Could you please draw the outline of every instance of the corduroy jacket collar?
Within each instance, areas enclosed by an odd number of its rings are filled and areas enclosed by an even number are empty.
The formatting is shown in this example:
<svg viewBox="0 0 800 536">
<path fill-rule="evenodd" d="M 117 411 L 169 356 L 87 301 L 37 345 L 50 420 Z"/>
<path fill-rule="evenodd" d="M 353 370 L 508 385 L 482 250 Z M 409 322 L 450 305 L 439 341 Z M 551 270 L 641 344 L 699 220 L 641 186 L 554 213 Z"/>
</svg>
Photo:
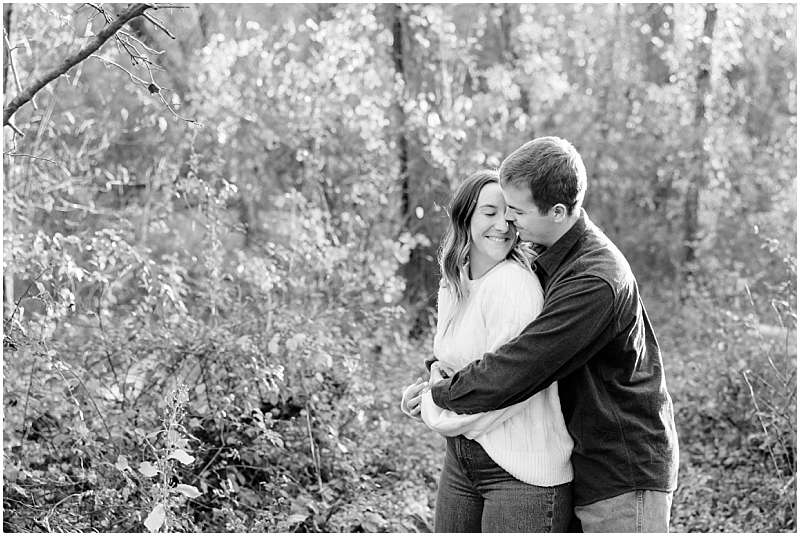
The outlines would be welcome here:
<svg viewBox="0 0 800 536">
<path fill-rule="evenodd" d="M 579 219 L 575 223 L 558 241 L 536 258 L 535 263 L 545 273 L 539 275 L 551 276 L 563 262 L 565 257 L 587 230 L 591 222 L 589 220 L 585 211 L 582 207 Z"/>
</svg>

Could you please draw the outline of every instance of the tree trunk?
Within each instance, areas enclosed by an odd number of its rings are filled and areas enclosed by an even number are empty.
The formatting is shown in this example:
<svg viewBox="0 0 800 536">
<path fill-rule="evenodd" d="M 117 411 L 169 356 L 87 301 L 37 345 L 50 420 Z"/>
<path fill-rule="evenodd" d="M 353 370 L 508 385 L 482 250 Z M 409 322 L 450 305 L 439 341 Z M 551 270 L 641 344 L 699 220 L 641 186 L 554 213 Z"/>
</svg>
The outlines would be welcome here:
<svg viewBox="0 0 800 536">
<path fill-rule="evenodd" d="M 684 284 L 693 272 L 693 264 L 697 257 L 696 244 L 699 234 L 699 206 L 700 196 L 706 181 L 705 171 L 707 158 L 703 146 L 703 141 L 708 128 L 706 117 L 706 100 L 711 91 L 710 71 L 711 67 L 711 47 L 717 12 L 714 4 L 708 4 L 706 8 L 706 14 L 703 33 L 698 46 L 698 55 L 699 65 L 696 78 L 696 86 L 694 124 L 695 137 L 690 179 L 684 202 L 684 231 L 681 261 Z"/>
<path fill-rule="evenodd" d="M 9 43 L 11 42 L 11 20 L 13 4 L 9 3 L 5 3 L 3 11 L 3 26 L 6 38 L 7 38 Z M 11 51 L 4 46 L 3 48 L 4 52 L 3 57 L 4 57 L 3 64 L 3 94 L 7 96 L 8 70 L 11 60 Z"/>
<path fill-rule="evenodd" d="M 410 218 L 409 182 L 408 163 L 408 141 L 406 136 L 405 117 L 400 95 L 396 95 L 395 105 L 398 127 L 397 143 L 400 168 L 401 196 L 401 213 L 403 221 L 407 222 Z M 398 3 L 393 6 L 393 22 L 392 26 L 393 38 L 393 43 L 392 47 L 395 72 L 405 87 L 406 83 L 406 76 L 404 64 L 402 9 Z"/>
<path fill-rule="evenodd" d="M 392 9 L 391 20 L 394 41 L 392 50 L 396 77 L 401 87 L 396 96 L 394 106 L 398 132 L 396 136 L 399 164 L 401 232 L 407 232 L 413 236 L 421 234 L 431 239 L 429 244 L 417 244 L 409 251 L 409 260 L 401 266 L 399 272 L 406 282 L 404 301 L 409 311 L 414 312 L 409 336 L 418 337 L 428 333 L 431 315 L 435 309 L 438 284 L 436 251 L 440 230 L 434 217 L 434 200 L 444 197 L 440 191 L 447 181 L 441 181 L 441 171 L 434 168 L 425 157 L 425 149 L 417 138 L 411 136 L 403 108 L 404 95 L 421 87 L 438 88 L 434 73 L 422 68 L 423 61 L 419 61 L 419 67 L 413 54 L 406 46 L 407 21 L 400 6 L 395 4 Z M 435 58 L 425 58 L 424 61 L 437 62 Z M 437 50 L 434 45 L 429 50 Z"/>
<path fill-rule="evenodd" d="M 520 59 L 512 43 L 511 36 L 511 32 L 512 28 L 508 10 L 509 10 L 509 4 L 492 4 L 492 7 L 500 7 L 499 23 L 503 46 L 504 54 L 513 69 L 517 69 Z M 528 85 L 517 80 L 514 81 L 520 86 L 520 96 L 519 105 L 523 114 L 530 117 L 530 102 L 528 89 Z"/>
<path fill-rule="evenodd" d="M 14 307 L 14 267 L 13 248 L 5 246 L 3 256 L 5 266 L 3 272 L 3 279 L 4 313 L 12 314 Z M 5 194 L 9 191 L 10 179 L 10 158 L 4 148 L 3 157 L 3 195 L 4 207 L 3 214 L 4 236 L 12 237 L 14 230 L 14 212 L 9 204 L 5 202 Z M 3 28 L 9 43 L 11 43 L 11 20 L 13 4 L 5 3 L 3 12 Z M 4 92 L 4 102 L 8 94 L 6 90 L 8 81 L 8 67 L 11 61 L 11 51 L 4 46 Z"/>
<path fill-rule="evenodd" d="M 598 89 L 599 94 L 597 108 L 593 122 L 598 130 L 598 135 L 593 148 L 587 152 L 587 156 L 584 160 L 588 179 L 591 183 L 604 184 L 604 178 L 601 174 L 600 167 L 609 146 L 608 140 L 610 133 L 613 118 L 609 116 L 609 106 L 613 90 L 620 87 L 620 79 L 615 75 L 616 66 L 615 62 L 617 51 L 617 37 L 621 34 L 624 23 L 624 14 L 619 4 L 615 4 L 614 11 L 614 29 L 610 34 L 609 42 L 604 47 L 607 53 L 607 68 L 603 68 L 600 77 L 602 84 Z M 624 206 L 624 199 L 617 195 L 615 212 L 620 213 L 619 207 Z M 586 210 L 591 211 L 592 196 L 588 196 L 584 201 L 583 206 Z M 619 218 L 612 218 L 611 222 L 617 222 Z M 620 231 L 615 225 L 615 233 Z"/>
<path fill-rule="evenodd" d="M 669 66 L 663 57 L 662 51 L 672 43 L 672 32 L 673 22 L 666 9 L 667 4 L 651 4 L 636 6 L 645 8 L 645 21 L 650 28 L 650 32 L 641 36 L 644 52 L 644 60 L 646 68 L 645 77 L 647 81 L 663 86 L 669 82 L 671 73 Z M 655 43 L 654 38 L 660 39 L 664 44 L 660 46 Z M 665 25 L 670 29 L 665 31 Z"/>
</svg>

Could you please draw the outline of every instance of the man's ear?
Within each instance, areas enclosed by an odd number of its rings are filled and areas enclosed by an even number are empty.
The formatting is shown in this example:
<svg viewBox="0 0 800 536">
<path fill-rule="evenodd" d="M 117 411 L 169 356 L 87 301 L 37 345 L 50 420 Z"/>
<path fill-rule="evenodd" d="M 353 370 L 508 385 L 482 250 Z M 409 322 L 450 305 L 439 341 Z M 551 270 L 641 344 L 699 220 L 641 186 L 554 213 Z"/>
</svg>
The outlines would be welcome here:
<svg viewBox="0 0 800 536">
<path fill-rule="evenodd" d="M 552 207 L 553 213 L 553 219 L 554 223 L 559 224 L 564 222 L 568 217 L 568 212 L 566 207 L 562 204 L 558 203 Z"/>
</svg>

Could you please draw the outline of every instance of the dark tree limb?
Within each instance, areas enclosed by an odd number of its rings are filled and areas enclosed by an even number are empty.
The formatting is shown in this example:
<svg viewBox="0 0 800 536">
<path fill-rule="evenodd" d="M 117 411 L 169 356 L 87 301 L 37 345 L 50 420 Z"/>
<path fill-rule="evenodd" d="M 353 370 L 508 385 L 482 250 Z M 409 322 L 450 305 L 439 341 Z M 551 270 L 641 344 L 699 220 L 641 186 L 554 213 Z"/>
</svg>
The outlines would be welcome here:
<svg viewBox="0 0 800 536">
<path fill-rule="evenodd" d="M 13 4 L 7 2 L 3 7 L 3 21 L 4 37 L 7 42 L 8 38 L 10 34 L 11 28 L 11 20 Z M 11 62 L 11 51 L 8 49 L 8 57 L 4 56 L 3 67 L 3 92 L 6 94 L 7 83 L 8 79 L 8 68 Z"/>
<path fill-rule="evenodd" d="M 35 79 L 24 90 L 19 93 L 3 108 L 3 126 L 8 125 L 11 117 L 19 108 L 31 100 L 36 93 L 49 83 L 64 74 L 98 50 L 108 39 L 112 37 L 126 24 L 131 20 L 144 14 L 149 9 L 157 9 L 154 4 L 137 3 L 131 5 L 115 19 L 102 29 L 92 40 L 87 43 L 75 54 L 63 60 L 60 64 L 44 73 Z"/>
<path fill-rule="evenodd" d="M 682 251 L 682 262 L 684 277 L 690 276 L 692 269 L 691 264 L 696 258 L 697 241 L 700 229 L 699 218 L 700 195 L 706 185 L 705 166 L 708 157 L 703 145 L 703 138 L 708 128 L 706 113 L 706 100 L 711 91 L 711 50 L 717 16 L 716 6 L 712 3 L 705 6 L 705 18 L 703 34 L 700 38 L 698 48 L 698 68 L 696 78 L 696 83 L 694 125 L 694 146 L 692 171 L 684 203 L 684 233 Z"/>
<path fill-rule="evenodd" d="M 401 190 L 401 211 L 404 222 L 410 218 L 410 204 L 409 193 L 410 189 L 408 165 L 408 142 L 405 132 L 405 115 L 401 101 L 402 97 L 398 95 L 395 102 L 400 128 L 397 141 L 399 149 Z M 406 83 L 406 73 L 404 63 L 402 8 L 400 4 L 395 4 L 392 9 L 393 16 L 392 23 L 393 42 L 392 49 L 395 71 L 395 76 L 400 78 L 404 87 Z"/>
</svg>

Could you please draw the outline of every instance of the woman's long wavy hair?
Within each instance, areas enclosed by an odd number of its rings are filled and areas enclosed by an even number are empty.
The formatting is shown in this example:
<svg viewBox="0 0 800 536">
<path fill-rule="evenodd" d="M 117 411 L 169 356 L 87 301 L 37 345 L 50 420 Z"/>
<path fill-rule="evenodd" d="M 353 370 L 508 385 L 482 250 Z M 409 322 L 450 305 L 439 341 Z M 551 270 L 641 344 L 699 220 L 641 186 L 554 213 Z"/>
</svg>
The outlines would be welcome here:
<svg viewBox="0 0 800 536">
<path fill-rule="evenodd" d="M 467 265 L 470 246 L 472 241 L 470 230 L 471 219 L 476 207 L 480 193 L 485 186 L 492 183 L 499 183 L 499 173 L 495 170 L 483 170 L 472 174 L 462 183 L 454 195 L 448 211 L 449 219 L 448 228 L 439 251 L 439 266 L 442 277 L 441 285 L 449 289 L 455 298 L 455 305 L 443 324 L 445 333 L 452 325 L 454 320 L 460 315 L 464 307 L 469 293 Z M 518 236 L 506 259 L 516 262 L 533 273 L 532 262 L 536 255 L 530 245 L 520 241 Z"/>
</svg>

